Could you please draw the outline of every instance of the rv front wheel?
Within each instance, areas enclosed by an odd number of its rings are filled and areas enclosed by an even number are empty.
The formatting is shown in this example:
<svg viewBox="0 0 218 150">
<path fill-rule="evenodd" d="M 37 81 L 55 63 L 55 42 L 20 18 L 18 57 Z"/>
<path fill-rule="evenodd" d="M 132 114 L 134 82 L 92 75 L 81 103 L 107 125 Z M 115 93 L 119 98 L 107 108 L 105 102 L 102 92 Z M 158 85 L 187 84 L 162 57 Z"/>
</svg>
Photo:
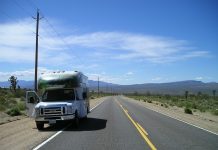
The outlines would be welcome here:
<svg viewBox="0 0 218 150">
<path fill-rule="evenodd" d="M 76 110 L 74 122 L 76 128 L 80 127 L 79 126 L 79 119 L 77 111 Z"/>
<path fill-rule="evenodd" d="M 44 123 L 42 122 L 36 122 L 36 126 L 38 130 L 43 130 L 44 126 Z"/>
</svg>

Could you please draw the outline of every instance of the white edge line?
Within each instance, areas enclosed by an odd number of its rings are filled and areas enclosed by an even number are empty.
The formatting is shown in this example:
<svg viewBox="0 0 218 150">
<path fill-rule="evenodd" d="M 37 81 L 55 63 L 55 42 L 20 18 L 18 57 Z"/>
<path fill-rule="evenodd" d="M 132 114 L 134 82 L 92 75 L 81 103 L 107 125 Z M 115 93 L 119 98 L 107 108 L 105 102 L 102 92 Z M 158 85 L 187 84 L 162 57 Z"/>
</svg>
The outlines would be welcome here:
<svg viewBox="0 0 218 150">
<path fill-rule="evenodd" d="M 33 150 L 37 150 L 50 141 L 54 138 L 61 133 L 72 124 L 69 124 L 69 125 L 63 128 L 59 131 L 43 142 L 34 148 L 33 149 Z M 92 111 L 105 101 L 104 99 L 102 102 L 98 104 L 94 107 L 89 110 Z"/>
<path fill-rule="evenodd" d="M 48 142 L 61 133 L 68 127 L 72 124 L 69 124 L 69 125 L 65 127 L 56 133 L 46 140 L 33 149 L 34 150 L 38 150 L 40 148 Z"/>
<path fill-rule="evenodd" d="M 218 133 L 213 132 L 204 128 L 198 126 L 187 122 L 174 117 L 168 115 L 164 113 L 160 112 L 156 110 L 150 109 L 152 108 L 144 107 L 146 108 L 153 111 L 166 116 L 168 117 L 176 120 L 184 123 L 195 127 L 208 132 L 213 134 L 218 135 Z"/>
</svg>

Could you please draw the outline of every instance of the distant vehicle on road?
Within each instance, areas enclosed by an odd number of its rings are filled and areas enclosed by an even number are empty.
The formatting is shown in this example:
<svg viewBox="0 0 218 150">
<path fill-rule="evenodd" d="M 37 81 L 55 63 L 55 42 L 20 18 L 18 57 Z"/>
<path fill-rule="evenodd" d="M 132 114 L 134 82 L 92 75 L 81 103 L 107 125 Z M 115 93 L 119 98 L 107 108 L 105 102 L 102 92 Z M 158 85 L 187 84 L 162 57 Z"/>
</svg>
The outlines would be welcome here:
<svg viewBox="0 0 218 150">
<path fill-rule="evenodd" d="M 39 92 L 31 91 L 26 91 L 26 99 L 27 113 L 30 117 L 34 117 L 38 130 L 42 130 L 45 123 L 53 124 L 59 121 L 74 120 L 76 127 L 79 127 L 79 118 L 87 118 L 87 115 L 90 109 L 88 94 L 88 78 L 83 73 L 76 71 L 72 72 L 63 72 L 44 74 L 39 78 L 38 83 Z"/>
</svg>

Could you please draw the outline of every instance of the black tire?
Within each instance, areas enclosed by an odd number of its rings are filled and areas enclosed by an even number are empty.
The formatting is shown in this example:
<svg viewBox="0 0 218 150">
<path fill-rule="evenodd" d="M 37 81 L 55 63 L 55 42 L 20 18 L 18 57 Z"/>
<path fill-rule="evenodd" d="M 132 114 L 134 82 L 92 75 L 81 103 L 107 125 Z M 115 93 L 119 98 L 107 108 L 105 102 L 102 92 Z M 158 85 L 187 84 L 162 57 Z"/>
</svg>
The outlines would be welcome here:
<svg viewBox="0 0 218 150">
<path fill-rule="evenodd" d="M 89 108 L 87 106 L 87 113 L 85 117 L 83 118 L 86 120 L 88 118 Z"/>
<path fill-rule="evenodd" d="M 77 111 L 76 111 L 74 120 L 74 124 L 76 128 L 79 128 L 79 119 Z"/>
<path fill-rule="evenodd" d="M 44 128 L 44 123 L 42 122 L 36 122 L 36 126 L 38 130 L 43 130 Z"/>
<path fill-rule="evenodd" d="M 90 113 L 90 106 L 88 106 L 87 109 L 87 114 Z"/>
<path fill-rule="evenodd" d="M 87 110 L 87 114 L 90 113 L 90 107 L 88 105 Z"/>
</svg>

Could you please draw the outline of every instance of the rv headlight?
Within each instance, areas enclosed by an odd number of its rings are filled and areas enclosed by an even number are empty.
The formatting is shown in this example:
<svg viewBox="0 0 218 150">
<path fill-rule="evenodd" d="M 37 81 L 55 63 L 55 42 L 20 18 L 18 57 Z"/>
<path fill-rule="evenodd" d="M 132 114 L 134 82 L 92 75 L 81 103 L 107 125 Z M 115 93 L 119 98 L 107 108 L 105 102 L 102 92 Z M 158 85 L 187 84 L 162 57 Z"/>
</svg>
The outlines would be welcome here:
<svg viewBox="0 0 218 150">
<path fill-rule="evenodd" d="M 68 106 L 67 108 L 67 112 L 68 114 L 72 114 L 73 110 L 72 112 L 72 106 Z"/>
<path fill-rule="evenodd" d="M 40 108 L 35 108 L 35 112 L 36 116 L 39 116 L 40 112 Z"/>
</svg>

